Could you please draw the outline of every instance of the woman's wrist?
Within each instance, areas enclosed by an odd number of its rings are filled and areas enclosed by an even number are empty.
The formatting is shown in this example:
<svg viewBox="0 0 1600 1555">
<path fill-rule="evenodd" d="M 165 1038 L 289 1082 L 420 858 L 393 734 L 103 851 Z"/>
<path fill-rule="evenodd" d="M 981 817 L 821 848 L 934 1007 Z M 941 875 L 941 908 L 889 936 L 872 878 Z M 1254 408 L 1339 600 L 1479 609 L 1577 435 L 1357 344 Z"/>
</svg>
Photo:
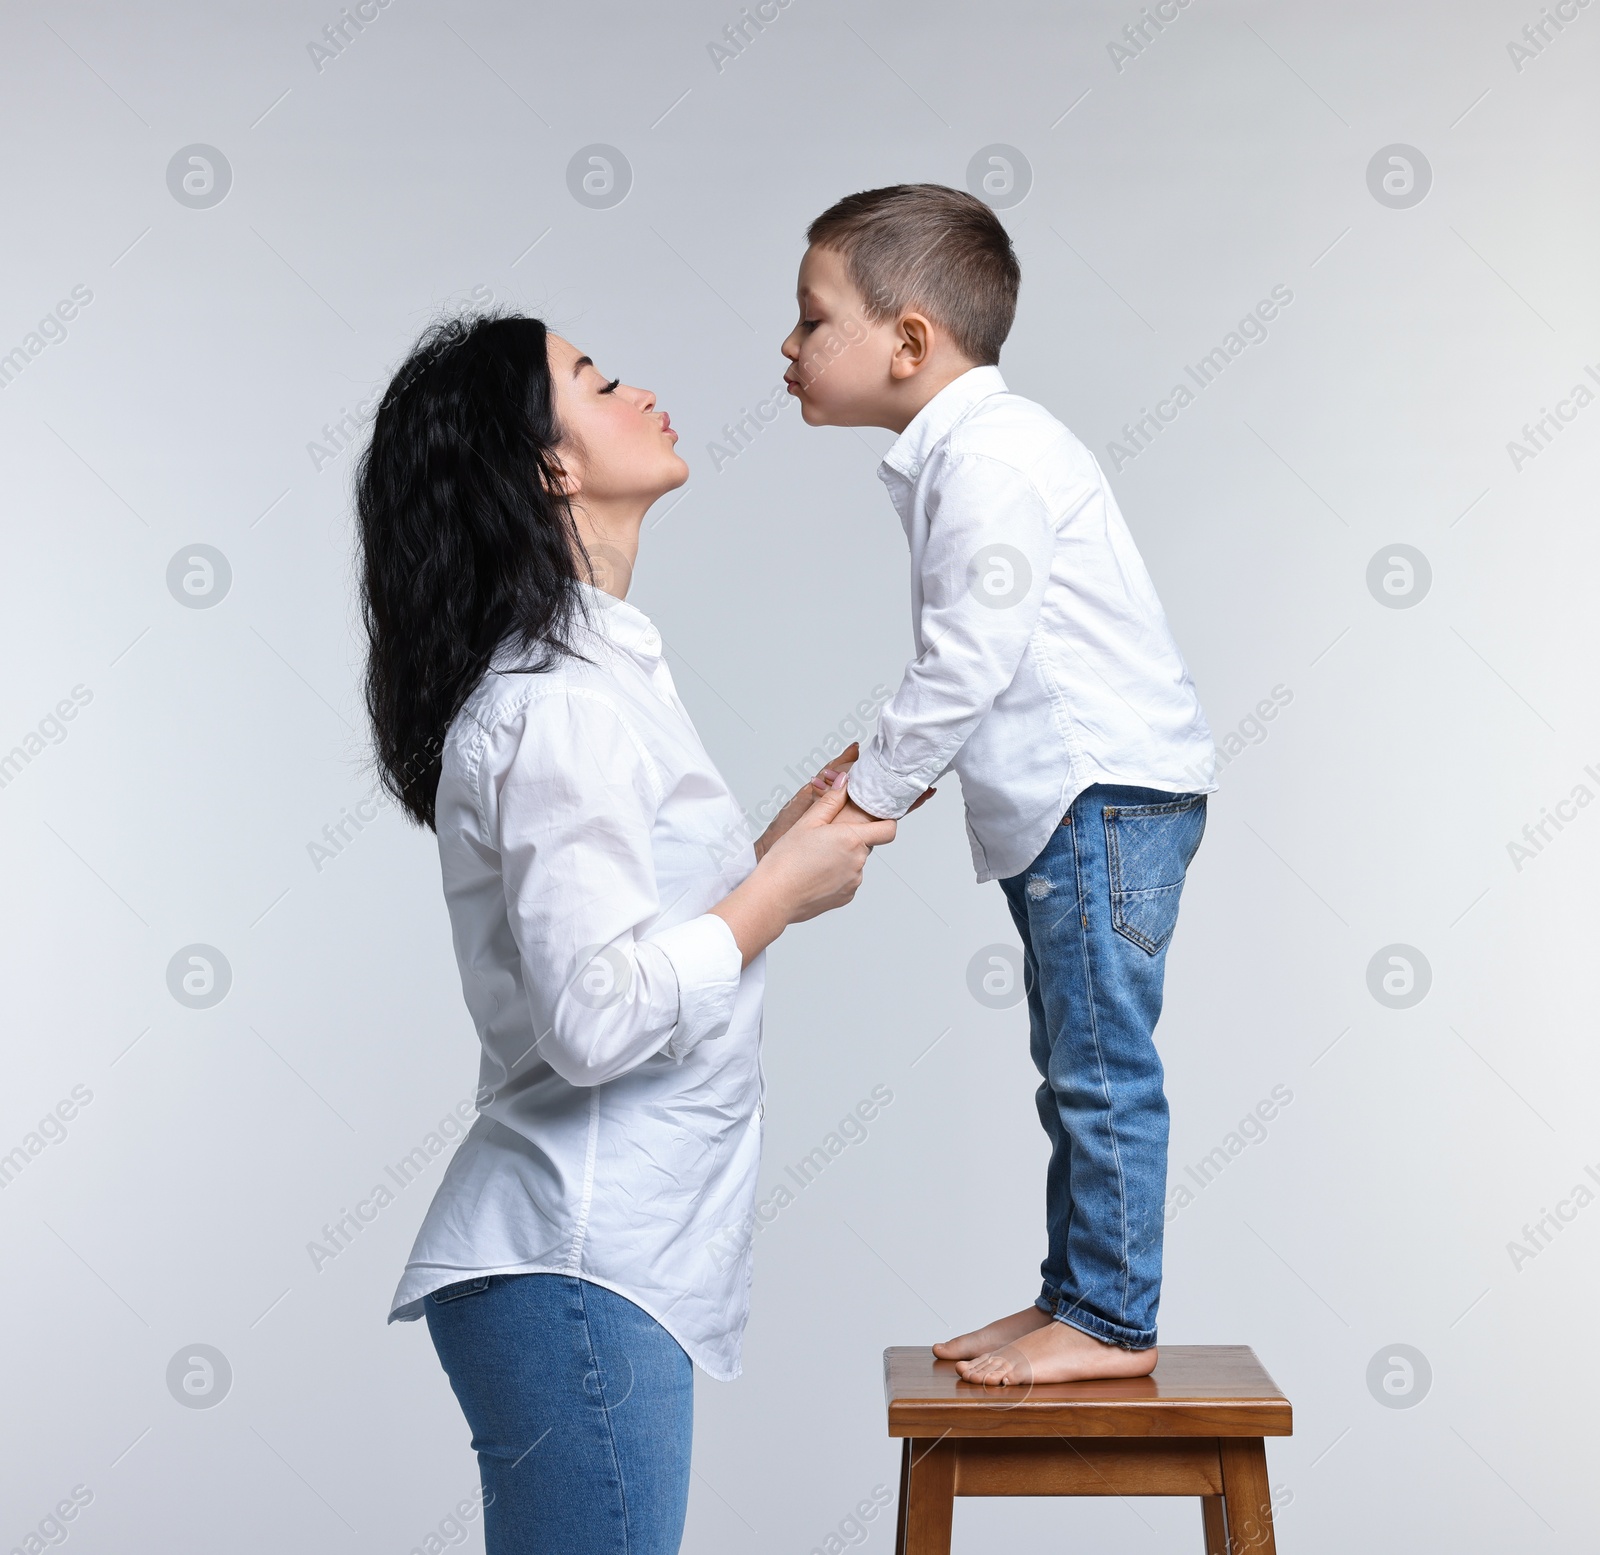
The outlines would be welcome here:
<svg viewBox="0 0 1600 1555">
<path fill-rule="evenodd" d="M 746 965 L 779 937 L 788 925 L 789 917 L 758 862 L 757 869 L 729 895 L 709 910 L 727 923 Z"/>
</svg>

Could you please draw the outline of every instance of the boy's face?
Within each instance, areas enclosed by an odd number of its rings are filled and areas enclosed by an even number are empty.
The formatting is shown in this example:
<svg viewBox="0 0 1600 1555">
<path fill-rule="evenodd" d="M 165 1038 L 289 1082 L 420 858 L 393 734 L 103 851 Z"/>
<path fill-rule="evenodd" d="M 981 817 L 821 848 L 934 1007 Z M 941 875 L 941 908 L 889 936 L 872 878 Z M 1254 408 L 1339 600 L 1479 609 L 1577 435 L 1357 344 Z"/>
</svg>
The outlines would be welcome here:
<svg viewBox="0 0 1600 1555">
<path fill-rule="evenodd" d="M 893 387 L 890 368 L 897 339 L 893 320 L 868 321 L 860 295 L 848 276 L 843 258 L 833 250 L 811 246 L 801 261 L 798 283 L 799 322 L 780 348 L 791 365 L 784 375 L 791 394 L 798 398 L 807 425 L 857 426 L 885 424 L 886 401 Z"/>
</svg>

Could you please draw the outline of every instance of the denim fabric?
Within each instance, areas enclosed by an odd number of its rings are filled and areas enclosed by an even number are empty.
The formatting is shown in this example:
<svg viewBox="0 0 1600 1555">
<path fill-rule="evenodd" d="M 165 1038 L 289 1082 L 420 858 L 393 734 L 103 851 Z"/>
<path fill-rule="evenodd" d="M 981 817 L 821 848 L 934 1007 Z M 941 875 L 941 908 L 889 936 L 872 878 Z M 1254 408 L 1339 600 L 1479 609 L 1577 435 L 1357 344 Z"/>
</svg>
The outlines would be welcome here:
<svg viewBox="0 0 1600 1555">
<path fill-rule="evenodd" d="M 674 1555 L 679 1550 L 688 1498 L 693 1411 L 693 1368 L 683 1348 L 641 1308 L 606 1288 L 566 1274 L 485 1275 L 436 1290 L 423 1299 L 431 1338 L 472 1432 L 483 1487 L 486 1555 Z"/>
<path fill-rule="evenodd" d="M 1161 1273 L 1168 1121 L 1162 1066 L 1152 1037 L 1162 1006 L 1165 953 L 1175 926 L 1185 873 L 1205 831 L 1206 797 L 1125 786 L 1094 785 L 1079 796 L 1043 851 L 1023 873 L 1000 881 L 1023 941 L 1032 1055 L 1043 1080 L 1036 1095 L 1039 1116 L 1052 1145 L 1045 1196 L 1048 1244 L 1038 1305 L 1057 1319 L 1128 1349 L 1154 1345 Z"/>
</svg>

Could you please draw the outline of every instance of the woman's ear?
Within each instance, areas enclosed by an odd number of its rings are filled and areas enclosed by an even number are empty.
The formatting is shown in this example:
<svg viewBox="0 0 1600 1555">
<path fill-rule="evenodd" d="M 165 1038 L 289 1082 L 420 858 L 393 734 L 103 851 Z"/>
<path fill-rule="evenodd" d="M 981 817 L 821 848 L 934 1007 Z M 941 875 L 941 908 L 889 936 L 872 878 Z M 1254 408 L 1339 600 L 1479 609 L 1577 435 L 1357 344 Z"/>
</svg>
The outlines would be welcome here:
<svg viewBox="0 0 1600 1555">
<path fill-rule="evenodd" d="M 577 462 L 569 457 L 565 462 L 554 454 L 547 457 L 547 466 L 549 477 L 557 494 L 570 500 L 578 496 L 582 489 L 581 477 L 575 468 L 569 468 Z"/>
</svg>

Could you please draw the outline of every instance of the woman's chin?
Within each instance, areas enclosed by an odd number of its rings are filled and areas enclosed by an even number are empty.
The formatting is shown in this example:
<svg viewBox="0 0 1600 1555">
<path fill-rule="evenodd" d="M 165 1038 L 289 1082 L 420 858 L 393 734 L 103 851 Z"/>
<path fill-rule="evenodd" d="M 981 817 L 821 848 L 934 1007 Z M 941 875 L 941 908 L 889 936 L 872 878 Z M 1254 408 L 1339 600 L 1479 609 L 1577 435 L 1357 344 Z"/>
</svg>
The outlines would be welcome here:
<svg viewBox="0 0 1600 1555">
<path fill-rule="evenodd" d="M 689 478 L 691 472 L 687 463 L 675 453 L 671 453 L 657 469 L 653 477 L 646 483 L 642 477 L 634 490 L 637 497 L 643 499 L 646 512 L 662 499 L 685 484 Z"/>
</svg>

